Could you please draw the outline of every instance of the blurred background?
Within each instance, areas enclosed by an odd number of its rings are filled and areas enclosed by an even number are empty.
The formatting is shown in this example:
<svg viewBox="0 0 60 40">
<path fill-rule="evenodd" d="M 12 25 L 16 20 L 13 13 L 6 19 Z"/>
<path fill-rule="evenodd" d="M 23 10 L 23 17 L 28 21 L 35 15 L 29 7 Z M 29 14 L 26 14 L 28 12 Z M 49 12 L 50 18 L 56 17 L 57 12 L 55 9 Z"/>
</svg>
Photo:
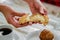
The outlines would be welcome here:
<svg viewBox="0 0 60 40">
<path fill-rule="evenodd" d="M 60 0 L 42 0 L 40 1 L 44 2 L 55 5 L 60 7 Z"/>
</svg>

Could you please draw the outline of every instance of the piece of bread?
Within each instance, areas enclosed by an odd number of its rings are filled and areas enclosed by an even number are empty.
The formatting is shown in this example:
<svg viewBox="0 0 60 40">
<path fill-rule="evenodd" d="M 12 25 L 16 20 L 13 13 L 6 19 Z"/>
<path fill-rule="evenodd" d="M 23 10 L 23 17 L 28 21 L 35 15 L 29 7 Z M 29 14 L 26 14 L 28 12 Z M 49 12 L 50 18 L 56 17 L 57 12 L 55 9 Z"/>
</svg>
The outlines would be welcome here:
<svg viewBox="0 0 60 40">
<path fill-rule="evenodd" d="M 19 19 L 19 23 L 22 24 L 28 23 L 31 22 L 33 23 L 34 22 L 40 23 L 44 25 L 48 24 L 48 22 L 49 20 L 47 15 L 37 14 L 39 13 L 35 14 L 34 14 L 30 16 L 27 14 L 23 16 Z"/>
<path fill-rule="evenodd" d="M 39 40 L 53 40 L 54 38 L 54 36 L 52 32 L 48 30 L 44 29 L 40 34 L 39 38 L 41 39 Z"/>
<path fill-rule="evenodd" d="M 22 24 L 26 23 L 30 21 L 29 15 L 27 14 L 23 16 L 19 19 L 19 23 Z"/>
</svg>

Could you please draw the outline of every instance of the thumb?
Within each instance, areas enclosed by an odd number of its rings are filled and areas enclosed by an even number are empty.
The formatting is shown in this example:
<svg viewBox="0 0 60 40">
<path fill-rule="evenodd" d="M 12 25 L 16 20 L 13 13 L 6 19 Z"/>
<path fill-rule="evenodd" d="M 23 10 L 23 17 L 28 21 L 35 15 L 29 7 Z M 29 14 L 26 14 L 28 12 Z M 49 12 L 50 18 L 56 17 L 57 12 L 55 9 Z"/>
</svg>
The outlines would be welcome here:
<svg viewBox="0 0 60 40">
<path fill-rule="evenodd" d="M 11 13 L 15 16 L 20 16 L 20 17 L 24 15 L 25 15 L 25 13 L 15 12 Z"/>
<path fill-rule="evenodd" d="M 40 13 L 43 14 L 47 14 L 47 11 L 42 7 L 40 7 Z"/>
<path fill-rule="evenodd" d="M 40 8 L 40 13 L 43 14 L 44 14 L 43 8 L 41 6 Z"/>
</svg>

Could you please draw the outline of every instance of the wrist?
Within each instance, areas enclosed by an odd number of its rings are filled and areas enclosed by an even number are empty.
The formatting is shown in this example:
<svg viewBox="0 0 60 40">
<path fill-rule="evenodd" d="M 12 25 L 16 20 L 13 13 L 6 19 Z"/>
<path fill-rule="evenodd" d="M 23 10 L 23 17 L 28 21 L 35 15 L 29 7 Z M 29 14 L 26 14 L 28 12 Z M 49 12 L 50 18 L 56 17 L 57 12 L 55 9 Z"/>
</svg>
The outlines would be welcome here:
<svg viewBox="0 0 60 40">
<path fill-rule="evenodd" d="M 3 6 L 0 4 L 0 11 L 4 10 L 3 9 Z"/>
<path fill-rule="evenodd" d="M 0 11 L 4 13 L 5 12 L 7 8 L 6 9 L 6 5 L 2 4 L 0 4 Z"/>
<path fill-rule="evenodd" d="M 4 4 L 0 4 L 0 12 L 2 12 L 4 14 L 8 14 L 14 11 L 14 10 L 9 7 L 9 6 Z"/>
</svg>

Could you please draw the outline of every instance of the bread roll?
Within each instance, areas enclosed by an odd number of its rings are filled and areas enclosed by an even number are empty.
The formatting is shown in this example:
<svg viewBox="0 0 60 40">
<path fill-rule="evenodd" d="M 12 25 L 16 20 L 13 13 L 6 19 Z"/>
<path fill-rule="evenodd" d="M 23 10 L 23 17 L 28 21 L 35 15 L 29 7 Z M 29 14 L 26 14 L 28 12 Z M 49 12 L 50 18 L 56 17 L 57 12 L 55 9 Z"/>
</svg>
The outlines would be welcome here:
<svg viewBox="0 0 60 40">
<path fill-rule="evenodd" d="M 41 39 L 39 40 L 53 40 L 54 38 L 54 37 L 53 33 L 48 30 L 44 29 L 40 34 L 39 38 Z"/>
</svg>

